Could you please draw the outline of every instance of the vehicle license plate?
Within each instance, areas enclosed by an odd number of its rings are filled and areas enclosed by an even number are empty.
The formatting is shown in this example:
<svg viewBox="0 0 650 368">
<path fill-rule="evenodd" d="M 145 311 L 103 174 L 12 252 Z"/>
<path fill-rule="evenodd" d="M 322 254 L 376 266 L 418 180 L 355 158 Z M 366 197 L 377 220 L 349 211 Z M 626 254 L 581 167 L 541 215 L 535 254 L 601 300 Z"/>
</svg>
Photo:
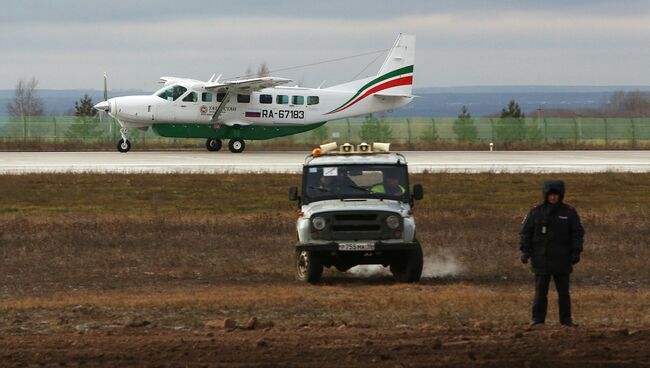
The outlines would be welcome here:
<svg viewBox="0 0 650 368">
<path fill-rule="evenodd" d="M 374 251 L 375 247 L 375 246 L 374 242 L 341 242 L 338 247 L 340 251 Z"/>
</svg>

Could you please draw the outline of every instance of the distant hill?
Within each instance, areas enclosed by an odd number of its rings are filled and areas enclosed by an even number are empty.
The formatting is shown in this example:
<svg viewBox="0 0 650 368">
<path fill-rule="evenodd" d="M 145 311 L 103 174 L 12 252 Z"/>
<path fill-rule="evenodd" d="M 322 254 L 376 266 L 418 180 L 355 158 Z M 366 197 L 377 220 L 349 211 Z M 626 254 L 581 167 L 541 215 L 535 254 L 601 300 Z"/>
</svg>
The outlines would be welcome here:
<svg viewBox="0 0 650 368">
<path fill-rule="evenodd" d="M 443 117 L 455 116 L 460 112 L 462 105 L 466 105 L 473 116 L 482 116 L 497 113 L 512 99 L 516 100 L 525 112 L 535 111 L 541 104 L 546 109 L 590 109 L 600 107 L 603 102 L 607 101 L 614 91 L 622 90 L 626 91 L 635 90 L 650 91 L 650 86 L 467 86 L 465 87 L 432 87 L 416 89 L 414 93 L 419 96 L 410 104 L 402 108 L 386 114 L 388 116 L 420 116 Z M 84 94 L 88 94 L 94 101 L 98 102 L 102 100 L 103 91 L 95 90 L 39 90 L 38 95 L 44 100 L 46 113 L 52 115 L 61 115 L 70 114 L 74 105 Z M 6 108 L 7 103 L 13 96 L 14 90 L 0 90 L 0 116 L 7 115 Z M 110 92 L 110 97 L 153 93 L 139 90 L 119 90 Z"/>
<path fill-rule="evenodd" d="M 86 93 L 90 96 L 94 102 L 99 102 L 103 100 L 103 91 L 91 90 L 50 90 L 44 89 L 37 91 L 37 94 L 44 102 L 45 113 L 49 115 L 67 115 L 74 111 L 74 103 L 80 100 Z M 14 90 L 0 90 L 0 116 L 7 116 L 7 104 L 14 96 Z M 110 92 L 110 97 L 114 97 L 130 95 L 145 94 L 150 94 L 153 92 L 146 92 L 139 90 L 117 90 Z"/>
</svg>

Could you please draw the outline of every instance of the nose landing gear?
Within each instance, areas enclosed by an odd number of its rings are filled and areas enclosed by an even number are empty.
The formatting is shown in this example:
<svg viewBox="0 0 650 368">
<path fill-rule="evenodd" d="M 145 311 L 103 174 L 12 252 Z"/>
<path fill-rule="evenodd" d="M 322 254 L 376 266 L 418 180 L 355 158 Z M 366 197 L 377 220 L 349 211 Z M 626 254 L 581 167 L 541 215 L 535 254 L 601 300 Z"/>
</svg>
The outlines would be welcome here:
<svg viewBox="0 0 650 368">
<path fill-rule="evenodd" d="M 118 141 L 117 146 L 117 150 L 122 153 L 124 153 L 128 152 L 131 148 L 131 143 L 128 139 L 127 137 L 128 129 L 123 127 L 120 130 L 120 131 L 122 138 Z"/>
</svg>

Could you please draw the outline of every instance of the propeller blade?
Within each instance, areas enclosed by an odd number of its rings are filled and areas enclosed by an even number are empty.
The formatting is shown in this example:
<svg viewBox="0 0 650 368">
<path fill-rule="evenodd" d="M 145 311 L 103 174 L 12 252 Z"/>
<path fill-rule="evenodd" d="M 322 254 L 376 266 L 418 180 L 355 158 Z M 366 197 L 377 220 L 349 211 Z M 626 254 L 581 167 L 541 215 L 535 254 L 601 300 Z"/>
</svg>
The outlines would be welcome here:
<svg viewBox="0 0 650 368">
<path fill-rule="evenodd" d="M 104 101 L 107 101 L 108 99 L 108 92 L 107 79 L 107 75 L 105 71 L 104 73 Z"/>
</svg>

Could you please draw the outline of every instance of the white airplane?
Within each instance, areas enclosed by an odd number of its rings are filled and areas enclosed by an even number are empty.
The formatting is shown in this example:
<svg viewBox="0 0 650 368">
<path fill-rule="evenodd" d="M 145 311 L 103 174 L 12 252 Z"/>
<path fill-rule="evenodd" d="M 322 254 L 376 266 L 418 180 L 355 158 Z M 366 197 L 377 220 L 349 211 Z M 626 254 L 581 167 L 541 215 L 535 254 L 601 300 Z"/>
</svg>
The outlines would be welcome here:
<svg viewBox="0 0 650 368">
<path fill-rule="evenodd" d="M 151 127 L 154 132 L 165 137 L 194 138 L 206 138 L 207 150 L 218 151 L 222 146 L 221 139 L 229 139 L 228 149 L 234 153 L 244 152 L 246 140 L 262 140 L 304 132 L 321 126 L 328 121 L 395 109 L 411 102 L 415 51 L 415 36 L 401 34 L 389 52 L 377 75 L 326 88 L 309 88 L 284 86 L 292 80 L 275 77 L 265 77 L 225 81 L 212 77 L 207 82 L 175 77 L 160 77 L 165 86 L 152 95 L 107 98 L 106 78 L 104 88 L 104 100 L 94 106 L 97 110 L 105 111 L 119 122 L 121 137 L 116 148 L 121 152 L 128 152 L 132 146 L 127 136 L 128 130 L 134 128 L 145 130 Z"/>
</svg>

